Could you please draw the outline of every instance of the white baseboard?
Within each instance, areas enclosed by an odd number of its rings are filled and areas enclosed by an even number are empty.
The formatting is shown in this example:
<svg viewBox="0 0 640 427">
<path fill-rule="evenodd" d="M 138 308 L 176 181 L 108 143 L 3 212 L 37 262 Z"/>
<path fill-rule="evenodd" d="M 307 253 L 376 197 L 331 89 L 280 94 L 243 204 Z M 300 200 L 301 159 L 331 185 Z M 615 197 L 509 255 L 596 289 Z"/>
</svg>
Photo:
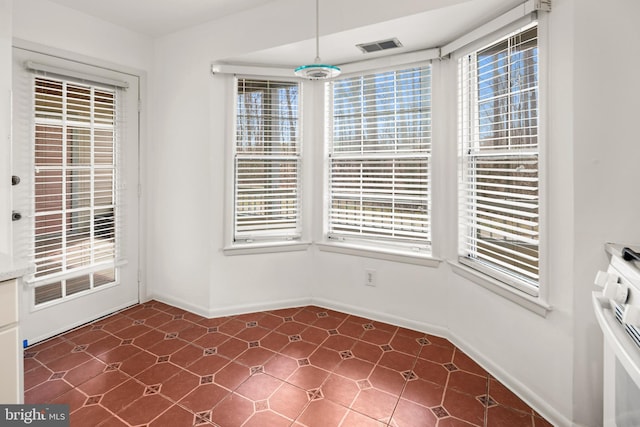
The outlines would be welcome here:
<svg viewBox="0 0 640 427">
<path fill-rule="evenodd" d="M 247 304 L 243 304 L 217 308 L 210 308 L 192 304 L 183 300 L 165 295 L 155 293 L 149 296 L 149 300 L 155 300 L 161 302 L 186 310 L 204 317 L 211 318 L 237 315 L 255 312 L 281 309 L 304 306 L 311 304 L 311 298 L 303 298 L 264 302 Z"/>
<path fill-rule="evenodd" d="M 210 309 L 208 317 L 218 317 L 243 314 L 248 313 L 264 311 L 306 306 L 311 304 L 311 298 L 299 298 L 294 299 L 255 303 L 238 305 L 221 308 L 216 308 Z"/>
<path fill-rule="evenodd" d="M 447 337 L 453 344 L 470 357 L 484 369 L 514 393 L 538 413 L 555 426 L 568 426 L 579 427 L 547 403 L 547 401 L 537 394 L 524 384 L 513 377 L 500 366 L 494 363 L 474 348 L 468 345 L 465 341 L 449 331 Z"/>
<path fill-rule="evenodd" d="M 445 327 L 417 321 L 374 310 L 367 309 L 322 298 L 303 298 L 275 301 L 236 305 L 227 307 L 210 309 L 188 303 L 182 300 L 164 295 L 154 294 L 150 298 L 194 313 L 208 318 L 229 316 L 255 312 L 313 305 L 383 322 L 441 337 L 449 340 L 469 356 L 493 376 L 505 385 L 542 416 L 556 426 L 566 426 L 579 427 L 556 410 L 544 399 L 510 375 L 499 366 L 493 363 L 480 352 L 468 345 L 464 340 L 452 333 Z"/>
<path fill-rule="evenodd" d="M 430 334 L 436 336 L 448 339 L 448 330 L 441 326 L 415 321 L 405 318 L 373 310 L 364 309 L 359 307 L 321 298 L 313 298 L 312 301 L 313 304 L 321 307 L 359 316 L 386 323 Z"/>
<path fill-rule="evenodd" d="M 181 299 L 170 296 L 163 294 L 153 293 L 147 297 L 149 298 L 145 302 L 152 300 L 158 301 L 190 312 L 204 317 L 209 317 L 209 308 L 201 306 L 192 304 Z"/>
<path fill-rule="evenodd" d="M 137 299 L 123 304 L 114 308 L 101 313 L 92 314 L 91 316 L 74 323 L 70 326 L 65 326 L 59 329 L 45 335 L 32 338 L 28 341 L 28 346 L 31 346 L 37 343 L 43 342 L 55 337 L 60 334 L 72 331 L 82 326 L 97 320 L 134 305 L 138 303 Z"/>
</svg>

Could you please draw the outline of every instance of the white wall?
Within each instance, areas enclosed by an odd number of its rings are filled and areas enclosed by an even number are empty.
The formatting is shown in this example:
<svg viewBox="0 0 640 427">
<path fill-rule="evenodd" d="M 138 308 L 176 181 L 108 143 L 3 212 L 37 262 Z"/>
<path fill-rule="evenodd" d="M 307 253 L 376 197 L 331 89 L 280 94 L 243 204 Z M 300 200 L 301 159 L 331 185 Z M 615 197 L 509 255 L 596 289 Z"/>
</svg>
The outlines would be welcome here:
<svg viewBox="0 0 640 427">
<path fill-rule="evenodd" d="M 548 80 L 546 272 L 552 310 L 545 319 L 454 274 L 445 262 L 433 268 L 317 251 L 316 247 L 302 252 L 237 256 L 223 256 L 225 176 L 228 82 L 209 73 L 211 61 L 311 38 L 314 30 L 304 24 L 288 21 L 287 16 L 313 13 L 301 1 L 281 0 L 265 7 L 150 41 L 146 38 L 42 0 L 14 1 L 13 36 L 151 72 L 145 107 L 150 123 L 146 153 L 146 203 L 147 257 L 146 280 L 151 295 L 211 315 L 306 302 L 312 297 L 323 303 L 446 334 L 557 424 L 598 426 L 601 418 L 601 338 L 592 314 L 589 298 L 595 271 L 606 266 L 603 243 L 611 240 L 640 242 L 640 228 L 637 223 L 640 200 L 632 180 L 640 154 L 634 126 L 640 107 L 640 84 L 634 73 L 640 66 L 639 29 L 632 20 L 640 14 L 640 5 L 634 0 L 613 0 L 604 5 L 594 0 L 555 0 L 548 21 Z M 455 186 L 452 179 L 435 187 L 446 202 L 433 213 L 440 256 L 455 258 Z M 325 23 L 327 32 L 341 31 L 426 9 L 424 2 L 402 1 L 396 9 L 369 7 L 366 13 L 343 13 Z M 365 289 L 363 282 L 365 268 L 377 269 L 378 287 Z M 448 144 L 435 145 L 451 162 L 453 138 L 445 132 L 440 135 Z M 454 125 L 455 105 L 448 105 L 449 114 L 438 119 L 449 129 Z M 0 83 L 10 70 L 5 53 L 0 56 Z M 442 181 L 456 172 L 440 164 L 435 172 Z M 445 77 L 434 90 L 446 93 L 454 89 Z M 315 185 L 306 196 L 315 202 L 322 199 Z M 350 2 L 331 1 L 334 8 L 356 7 Z M 6 32 L 0 31 L 0 49 L 6 48 Z M 317 222 L 320 210 L 317 202 L 310 214 Z M 0 107 L 0 135 L 5 115 Z M 0 199 L 7 195 L 0 185 Z M 608 222 L 613 211 L 617 220 Z"/>
<path fill-rule="evenodd" d="M 640 29 L 637 19 L 640 14 L 640 3 L 633 0 L 617 0 L 604 3 L 593 0 L 583 0 L 575 7 L 574 70 L 573 94 L 574 100 L 573 142 L 574 176 L 574 289 L 574 413 L 577 421 L 587 424 L 596 411 L 591 402 L 599 397 L 601 366 L 599 356 L 601 349 L 601 337 L 590 306 L 590 295 L 595 267 L 605 268 L 607 260 L 601 249 L 602 241 L 640 242 L 640 200 L 637 177 L 638 165 L 640 161 L 640 142 L 637 131 L 640 112 L 640 81 L 637 74 L 640 64 Z"/>
<path fill-rule="evenodd" d="M 0 208 L 0 254 L 11 254 L 11 202 L 11 146 L 10 142 L 11 128 L 11 78 L 12 74 L 11 59 L 12 13 L 12 0 L 0 0 Z"/>
</svg>

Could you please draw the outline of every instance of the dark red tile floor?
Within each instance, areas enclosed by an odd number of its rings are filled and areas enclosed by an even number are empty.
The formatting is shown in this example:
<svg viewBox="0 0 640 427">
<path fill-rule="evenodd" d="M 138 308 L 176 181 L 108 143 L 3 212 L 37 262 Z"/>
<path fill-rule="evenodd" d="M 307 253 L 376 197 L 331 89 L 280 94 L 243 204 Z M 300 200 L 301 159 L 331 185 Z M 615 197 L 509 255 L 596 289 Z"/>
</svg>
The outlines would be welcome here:
<svg viewBox="0 0 640 427">
<path fill-rule="evenodd" d="M 70 405 L 72 426 L 153 426 L 170 427 L 193 426 L 247 427 L 296 426 L 439 426 L 481 426 L 534 427 L 550 425 L 526 404 L 446 339 L 314 306 L 303 307 L 208 319 L 162 303 L 152 301 L 123 311 L 26 349 L 25 354 L 25 403 L 65 403 Z"/>
</svg>

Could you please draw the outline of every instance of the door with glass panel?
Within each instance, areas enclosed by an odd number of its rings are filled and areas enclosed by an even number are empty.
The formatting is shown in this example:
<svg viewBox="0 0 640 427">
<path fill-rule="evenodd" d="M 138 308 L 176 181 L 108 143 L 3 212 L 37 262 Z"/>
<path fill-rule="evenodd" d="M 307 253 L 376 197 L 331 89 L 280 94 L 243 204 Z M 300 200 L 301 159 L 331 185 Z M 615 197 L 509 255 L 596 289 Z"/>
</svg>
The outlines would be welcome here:
<svg viewBox="0 0 640 427">
<path fill-rule="evenodd" d="M 31 344 L 136 303 L 138 294 L 138 77 L 131 75 L 15 48 L 13 52 L 14 61 L 13 120 L 13 174 L 21 179 L 13 188 L 13 209 L 21 216 L 13 224 L 14 256 L 30 260 L 35 270 L 25 278 L 22 295 L 21 326 L 22 336 Z"/>
</svg>

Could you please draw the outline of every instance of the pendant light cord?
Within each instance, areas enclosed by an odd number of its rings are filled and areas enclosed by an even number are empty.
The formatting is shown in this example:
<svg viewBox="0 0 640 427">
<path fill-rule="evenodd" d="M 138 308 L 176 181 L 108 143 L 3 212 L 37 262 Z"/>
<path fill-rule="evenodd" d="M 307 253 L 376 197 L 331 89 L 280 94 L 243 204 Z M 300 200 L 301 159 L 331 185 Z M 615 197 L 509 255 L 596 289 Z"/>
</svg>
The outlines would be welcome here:
<svg viewBox="0 0 640 427">
<path fill-rule="evenodd" d="M 319 50 L 319 0 L 316 0 L 316 56 L 315 61 L 316 63 L 320 63 Z"/>
</svg>

